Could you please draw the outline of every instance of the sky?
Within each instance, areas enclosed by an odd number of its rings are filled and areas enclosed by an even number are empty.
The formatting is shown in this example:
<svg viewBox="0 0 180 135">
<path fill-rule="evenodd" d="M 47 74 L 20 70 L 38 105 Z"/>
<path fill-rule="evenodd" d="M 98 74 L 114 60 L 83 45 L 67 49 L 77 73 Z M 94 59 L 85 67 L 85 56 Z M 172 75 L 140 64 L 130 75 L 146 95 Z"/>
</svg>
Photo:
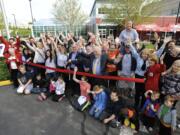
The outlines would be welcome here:
<svg viewBox="0 0 180 135">
<path fill-rule="evenodd" d="M 14 24 L 14 18 L 12 14 L 15 14 L 15 17 L 17 21 L 17 25 L 26 24 L 31 21 L 31 17 L 29 4 L 29 0 L 3 0 L 4 2 L 6 12 L 8 20 L 10 23 Z M 52 7 L 53 3 L 57 0 L 32 0 L 31 4 L 32 2 L 33 15 L 36 20 L 44 19 L 49 18 L 53 18 L 52 11 Z M 94 0 L 79 0 L 82 6 L 82 10 L 87 14 L 89 14 L 91 10 L 92 6 L 94 2 Z"/>
</svg>

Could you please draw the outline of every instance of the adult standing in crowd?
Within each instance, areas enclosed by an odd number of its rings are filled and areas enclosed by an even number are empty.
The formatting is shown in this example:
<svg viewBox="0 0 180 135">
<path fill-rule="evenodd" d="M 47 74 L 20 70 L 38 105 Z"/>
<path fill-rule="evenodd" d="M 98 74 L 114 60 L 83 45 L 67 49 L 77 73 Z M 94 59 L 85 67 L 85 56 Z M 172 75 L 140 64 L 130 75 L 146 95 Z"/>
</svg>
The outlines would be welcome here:
<svg viewBox="0 0 180 135">
<path fill-rule="evenodd" d="M 92 65 L 91 68 L 91 72 L 96 75 L 105 75 L 106 70 L 107 56 L 106 54 L 102 54 L 102 48 L 98 46 L 95 46 L 94 49 L 94 54 L 95 56 L 91 64 Z M 101 85 L 105 85 L 105 84 L 104 80 L 96 79 L 93 78 L 92 83 L 94 85 L 100 84 Z"/>
<path fill-rule="evenodd" d="M 136 30 L 134 29 L 133 28 L 133 22 L 132 21 L 128 21 L 126 24 L 126 28 L 120 33 L 119 38 L 121 45 L 121 53 L 124 54 L 125 52 L 125 47 L 124 46 L 130 41 L 134 44 L 138 42 L 139 42 L 139 36 Z"/>
</svg>

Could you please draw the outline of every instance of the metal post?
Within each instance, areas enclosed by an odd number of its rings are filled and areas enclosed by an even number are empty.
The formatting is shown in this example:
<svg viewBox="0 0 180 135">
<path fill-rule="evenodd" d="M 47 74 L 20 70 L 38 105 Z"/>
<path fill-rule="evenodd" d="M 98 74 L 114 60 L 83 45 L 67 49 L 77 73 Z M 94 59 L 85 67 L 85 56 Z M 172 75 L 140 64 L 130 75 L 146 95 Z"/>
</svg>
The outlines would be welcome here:
<svg viewBox="0 0 180 135">
<path fill-rule="evenodd" d="M 6 30 L 8 40 L 10 37 L 9 26 L 6 14 L 4 6 L 4 4 L 3 0 L 0 0 L 0 4 L 3 16 L 3 18 Z"/>
<path fill-rule="evenodd" d="M 15 27 L 17 28 L 17 23 L 15 14 L 12 14 L 14 18 Z"/>
<path fill-rule="evenodd" d="M 179 1 L 178 11 L 176 19 L 175 25 L 177 25 L 179 18 L 180 7 L 180 3 Z"/>
<path fill-rule="evenodd" d="M 31 2 L 33 0 L 29 0 L 29 3 L 31 15 L 32 25 L 31 29 L 32 35 L 33 38 L 34 36 L 34 32 L 33 28 L 34 24 L 34 20 L 33 15 Z"/>
</svg>

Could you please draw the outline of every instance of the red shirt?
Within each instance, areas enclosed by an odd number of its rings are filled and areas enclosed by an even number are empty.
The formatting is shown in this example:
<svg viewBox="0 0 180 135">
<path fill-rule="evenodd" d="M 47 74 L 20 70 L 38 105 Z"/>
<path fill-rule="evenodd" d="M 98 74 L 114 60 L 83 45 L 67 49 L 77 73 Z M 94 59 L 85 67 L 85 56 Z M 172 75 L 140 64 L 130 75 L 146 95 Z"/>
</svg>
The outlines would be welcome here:
<svg viewBox="0 0 180 135">
<path fill-rule="evenodd" d="M 85 96 L 87 99 L 88 102 L 90 99 L 89 95 L 87 91 L 91 89 L 91 85 L 87 82 L 83 81 L 79 81 L 80 86 L 81 96 Z"/>
<path fill-rule="evenodd" d="M 156 64 L 154 65 L 149 67 L 146 73 L 145 74 L 146 78 L 145 87 L 146 92 L 148 90 L 156 91 L 159 91 L 159 82 L 161 73 L 165 71 L 165 65 L 163 64 Z"/>
<path fill-rule="evenodd" d="M 108 53 L 108 59 L 113 60 L 116 58 L 119 53 L 119 50 L 117 49 L 113 49 L 115 50 L 109 50 Z M 117 71 L 117 66 L 115 64 L 107 63 L 107 67 L 106 71 L 108 72 L 112 72 Z"/>
</svg>

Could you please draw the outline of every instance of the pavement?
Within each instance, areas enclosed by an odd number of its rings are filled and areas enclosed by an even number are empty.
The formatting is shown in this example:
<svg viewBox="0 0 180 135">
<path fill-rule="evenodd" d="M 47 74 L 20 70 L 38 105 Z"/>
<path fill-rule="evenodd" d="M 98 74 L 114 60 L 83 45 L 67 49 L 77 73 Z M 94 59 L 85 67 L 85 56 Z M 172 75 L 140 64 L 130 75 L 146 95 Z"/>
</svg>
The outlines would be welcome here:
<svg viewBox="0 0 180 135">
<path fill-rule="evenodd" d="M 62 101 L 58 103 L 54 103 L 49 98 L 47 101 L 41 102 L 37 101 L 37 95 L 31 95 L 25 96 L 16 94 L 15 89 L 12 88 L 12 86 L 1 86 L 0 89 L 0 135 L 119 135 L 119 129 L 110 128 L 89 116 L 87 113 L 83 113 L 79 112 L 74 109 L 66 98 Z M 179 128 L 175 135 L 180 135 L 180 132 Z M 149 134 L 143 133 L 138 133 L 138 135 L 147 135 Z M 177 110 L 180 110 L 180 104 L 178 104 Z M 180 111 L 177 111 L 179 117 L 180 115 Z"/>
</svg>

